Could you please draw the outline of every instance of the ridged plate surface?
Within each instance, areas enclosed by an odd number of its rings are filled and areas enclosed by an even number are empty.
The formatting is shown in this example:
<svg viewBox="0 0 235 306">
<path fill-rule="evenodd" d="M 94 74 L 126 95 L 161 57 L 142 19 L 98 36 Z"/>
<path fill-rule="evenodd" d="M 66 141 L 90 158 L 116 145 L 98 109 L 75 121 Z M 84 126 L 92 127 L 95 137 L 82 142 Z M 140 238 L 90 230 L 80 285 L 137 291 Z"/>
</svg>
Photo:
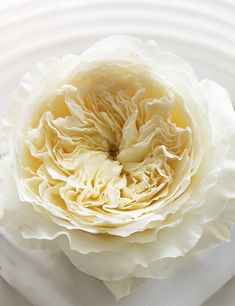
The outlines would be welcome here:
<svg viewBox="0 0 235 306">
<path fill-rule="evenodd" d="M 182 56 L 191 63 L 200 78 L 211 78 L 220 83 L 228 89 L 235 102 L 234 80 L 235 76 L 235 1 L 231 0 L 117 0 L 51 0 L 47 1 L 33 0 L 0 0 L 0 7 L 0 85 L 3 89 L 7 83 L 14 88 L 20 75 L 35 62 L 42 59 L 67 53 L 79 53 L 96 40 L 111 34 L 124 34 L 133 35 L 145 39 L 155 39 L 162 48 L 172 51 Z M 2 90 L 1 98 L 9 98 L 9 92 Z"/>
</svg>

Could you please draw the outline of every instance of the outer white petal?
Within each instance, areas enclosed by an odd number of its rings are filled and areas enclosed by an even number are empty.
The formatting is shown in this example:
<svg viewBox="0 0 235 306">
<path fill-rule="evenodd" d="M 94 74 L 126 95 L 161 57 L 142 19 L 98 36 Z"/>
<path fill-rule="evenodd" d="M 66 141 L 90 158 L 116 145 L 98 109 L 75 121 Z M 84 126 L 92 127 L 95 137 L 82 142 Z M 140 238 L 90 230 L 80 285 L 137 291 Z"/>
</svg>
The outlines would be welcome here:
<svg viewBox="0 0 235 306">
<path fill-rule="evenodd" d="M 6 113 L 3 119 L 5 127 L 18 127 L 18 128 L 26 123 L 25 121 L 32 113 L 36 106 L 48 97 L 53 96 L 56 88 L 70 79 L 74 70 L 74 69 L 79 62 L 79 57 L 74 55 L 67 55 L 61 58 L 53 58 L 40 62 L 36 65 L 28 72 L 23 76 L 14 94 L 10 104 L 8 105 Z"/>
<path fill-rule="evenodd" d="M 118 252 L 109 251 L 97 253 L 91 253 L 83 255 L 69 248 L 69 244 L 67 240 L 61 238 L 59 241 L 59 245 L 75 266 L 82 271 L 97 278 L 108 281 L 113 281 L 125 278 L 134 273 L 136 268 L 140 266 L 143 272 L 141 276 L 138 274 L 139 277 L 144 277 L 145 271 L 149 263 L 168 257 L 169 258 L 177 258 L 186 254 L 196 245 L 200 238 L 202 233 L 202 218 L 201 214 L 195 212 L 194 214 L 186 216 L 181 223 L 173 227 L 165 228 L 161 231 L 159 233 L 156 240 L 152 243 L 140 244 L 128 244 L 120 248 Z"/>
<path fill-rule="evenodd" d="M 190 65 L 181 58 L 170 52 L 164 52 L 158 47 L 155 41 L 140 41 L 142 40 L 129 36 L 115 35 L 103 39 L 99 41 L 86 50 L 82 55 L 82 58 L 89 60 L 106 60 L 108 59 L 113 60 L 115 59 L 130 60 L 135 63 L 139 63 L 148 64 L 152 73 L 156 68 L 156 73 L 167 80 L 170 79 L 178 78 L 190 85 L 196 81 L 197 79 L 193 70 Z"/>
<path fill-rule="evenodd" d="M 204 95 L 206 103 L 208 104 L 208 116 L 211 121 L 212 131 L 211 138 L 215 145 L 215 157 L 214 166 L 217 171 L 217 175 L 216 184 L 208 187 L 204 195 L 205 203 L 203 207 L 206 222 L 209 222 L 206 228 L 207 231 L 212 231 L 217 238 L 226 240 L 229 239 L 231 226 L 235 221 L 235 115 L 229 95 L 226 90 L 216 83 L 208 80 L 204 80 L 199 85 L 201 90 Z"/>
<path fill-rule="evenodd" d="M 55 225 L 47 220 L 47 219 L 40 214 L 38 214 L 30 204 L 20 201 L 17 193 L 16 186 L 14 179 L 12 175 L 12 165 L 11 161 L 9 157 L 6 157 L 0 160 L 0 165 L 1 169 L 0 176 L 0 187 L 1 191 L 0 198 L 0 211 L 2 211 L 3 217 L 3 221 L 0 225 L 4 227 L 6 231 L 10 233 L 21 245 L 23 244 L 27 247 L 32 248 L 44 246 L 44 241 L 40 239 L 42 233 L 54 227 Z M 26 229 L 26 231 L 30 228 L 34 228 L 35 236 L 40 238 L 38 239 L 23 239 L 23 234 Z"/>
<path fill-rule="evenodd" d="M 144 279 L 130 276 L 130 277 L 127 278 L 119 281 L 104 281 L 104 283 L 106 286 L 111 292 L 115 297 L 117 300 L 127 295 L 128 295 L 145 281 Z"/>
</svg>

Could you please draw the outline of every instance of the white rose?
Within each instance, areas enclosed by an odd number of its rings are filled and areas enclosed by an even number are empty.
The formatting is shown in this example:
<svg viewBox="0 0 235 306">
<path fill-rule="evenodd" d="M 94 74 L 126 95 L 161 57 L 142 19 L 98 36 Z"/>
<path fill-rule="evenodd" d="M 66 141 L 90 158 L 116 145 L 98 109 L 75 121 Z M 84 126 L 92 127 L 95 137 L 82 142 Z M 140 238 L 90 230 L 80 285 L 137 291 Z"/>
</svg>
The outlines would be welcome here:
<svg viewBox="0 0 235 306">
<path fill-rule="evenodd" d="M 23 77 L 8 110 L 1 133 L 3 146 L 9 140 L 1 160 L 1 198 L 0 205 L 3 224 L 17 236 L 21 235 L 29 243 L 42 240 L 55 240 L 63 251 L 77 268 L 104 281 L 117 298 L 127 294 L 146 277 L 164 278 L 169 276 L 192 256 L 201 250 L 222 240 L 228 240 L 231 226 L 235 220 L 235 115 L 227 92 L 214 82 L 207 80 L 199 82 L 190 66 L 174 54 L 161 51 L 153 41 L 143 42 L 131 37 L 115 36 L 100 41 L 79 56 L 67 56 L 42 62 Z"/>
</svg>

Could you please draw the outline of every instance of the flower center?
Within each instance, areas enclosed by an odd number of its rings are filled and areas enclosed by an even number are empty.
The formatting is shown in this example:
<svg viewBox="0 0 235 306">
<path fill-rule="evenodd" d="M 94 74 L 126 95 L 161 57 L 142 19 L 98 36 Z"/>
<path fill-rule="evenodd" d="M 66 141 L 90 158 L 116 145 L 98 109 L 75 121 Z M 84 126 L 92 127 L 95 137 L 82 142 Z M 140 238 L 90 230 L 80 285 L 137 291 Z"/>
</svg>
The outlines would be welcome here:
<svg viewBox="0 0 235 306">
<path fill-rule="evenodd" d="M 115 144 L 111 144 L 108 151 L 109 155 L 109 156 L 112 160 L 116 160 L 116 158 L 119 153 L 119 149 Z"/>
</svg>

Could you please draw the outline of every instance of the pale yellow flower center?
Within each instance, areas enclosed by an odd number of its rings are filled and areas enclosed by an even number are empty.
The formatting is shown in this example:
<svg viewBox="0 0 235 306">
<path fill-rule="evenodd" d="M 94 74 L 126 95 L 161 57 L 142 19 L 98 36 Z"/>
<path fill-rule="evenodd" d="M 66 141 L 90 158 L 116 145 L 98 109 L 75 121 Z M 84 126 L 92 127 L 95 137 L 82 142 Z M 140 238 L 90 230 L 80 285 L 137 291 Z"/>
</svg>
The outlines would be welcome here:
<svg viewBox="0 0 235 306">
<path fill-rule="evenodd" d="M 139 218 L 145 217 L 159 207 L 172 204 L 188 186 L 193 166 L 193 158 L 192 123 L 184 104 L 174 90 L 151 76 L 143 73 L 138 67 L 126 68 L 116 65 L 104 64 L 82 76 L 71 81 L 57 89 L 54 96 L 41 103 L 40 107 L 35 112 L 30 126 L 25 129 L 24 144 L 20 161 L 24 176 L 24 182 L 29 196 L 39 209 L 43 209 L 53 218 L 60 222 L 70 223 L 74 228 L 80 228 L 90 231 L 102 232 L 107 229 L 128 224 Z"/>
</svg>

